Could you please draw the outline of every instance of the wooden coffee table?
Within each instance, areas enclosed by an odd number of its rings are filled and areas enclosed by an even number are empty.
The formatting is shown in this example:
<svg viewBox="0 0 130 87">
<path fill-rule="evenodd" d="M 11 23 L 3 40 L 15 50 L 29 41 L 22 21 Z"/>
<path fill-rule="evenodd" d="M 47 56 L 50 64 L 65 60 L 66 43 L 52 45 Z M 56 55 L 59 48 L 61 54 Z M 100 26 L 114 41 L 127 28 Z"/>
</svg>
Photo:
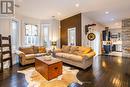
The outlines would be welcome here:
<svg viewBox="0 0 130 87">
<path fill-rule="evenodd" d="M 44 56 L 40 56 L 42 57 L 36 57 L 35 60 L 35 68 L 42 76 L 48 80 L 49 80 L 53 79 L 62 74 L 62 61 L 58 59 L 54 58 L 51 60 L 50 61 L 44 60 Z"/>
</svg>

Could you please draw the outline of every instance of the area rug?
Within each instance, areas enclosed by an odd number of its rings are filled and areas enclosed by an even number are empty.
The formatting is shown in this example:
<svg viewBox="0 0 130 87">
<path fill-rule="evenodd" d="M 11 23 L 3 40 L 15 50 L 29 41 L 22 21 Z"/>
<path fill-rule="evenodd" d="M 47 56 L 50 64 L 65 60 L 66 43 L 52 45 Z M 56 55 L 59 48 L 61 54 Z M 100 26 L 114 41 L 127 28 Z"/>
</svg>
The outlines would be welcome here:
<svg viewBox="0 0 130 87">
<path fill-rule="evenodd" d="M 67 87 L 70 83 L 75 82 L 79 83 L 80 84 L 82 83 L 77 79 L 76 74 L 80 71 L 77 69 L 71 69 L 71 67 L 63 66 L 63 71 L 62 75 L 61 75 L 56 78 L 49 81 L 48 81 L 39 73 L 35 70 L 35 67 L 32 67 L 28 69 L 20 71 L 17 72 L 20 73 L 21 73 L 25 75 L 25 78 L 28 84 L 28 87 Z"/>
</svg>

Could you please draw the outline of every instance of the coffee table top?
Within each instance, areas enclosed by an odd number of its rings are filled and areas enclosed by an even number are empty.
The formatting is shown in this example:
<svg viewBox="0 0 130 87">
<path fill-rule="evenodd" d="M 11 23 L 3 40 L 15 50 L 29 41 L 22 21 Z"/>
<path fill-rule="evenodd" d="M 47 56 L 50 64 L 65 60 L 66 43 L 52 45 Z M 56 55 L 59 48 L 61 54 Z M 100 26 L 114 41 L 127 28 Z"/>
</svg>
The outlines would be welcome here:
<svg viewBox="0 0 130 87">
<path fill-rule="evenodd" d="M 35 58 L 43 62 L 48 65 L 55 64 L 53 63 L 63 62 L 59 59 L 53 58 L 50 60 L 46 60 L 45 61 L 44 56 L 40 56 L 42 57 L 37 57 Z"/>
</svg>

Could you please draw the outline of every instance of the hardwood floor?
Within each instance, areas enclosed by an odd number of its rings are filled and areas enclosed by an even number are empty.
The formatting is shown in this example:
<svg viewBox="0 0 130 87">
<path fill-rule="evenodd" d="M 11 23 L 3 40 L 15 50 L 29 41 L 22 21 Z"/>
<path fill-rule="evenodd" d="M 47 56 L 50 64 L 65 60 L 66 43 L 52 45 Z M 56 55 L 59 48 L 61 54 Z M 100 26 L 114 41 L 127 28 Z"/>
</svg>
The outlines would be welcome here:
<svg viewBox="0 0 130 87">
<path fill-rule="evenodd" d="M 88 70 L 80 70 L 77 75 L 77 78 L 81 81 L 83 82 L 83 87 L 130 87 L 130 75 L 129 77 L 130 73 L 130 59 L 126 59 L 126 58 L 123 59 L 119 57 L 105 56 L 98 56 L 98 57 L 94 59 L 94 61 L 93 68 L 91 68 Z"/>
<path fill-rule="evenodd" d="M 97 56 L 94 60 L 93 66 L 85 70 L 80 69 L 80 70 L 77 74 L 77 78 L 83 83 L 81 87 L 130 87 L 130 59 L 126 58 L 115 57 L 109 56 Z M 31 65 L 22 67 L 17 64 L 18 65 L 14 65 L 12 69 L 8 69 L 4 70 L 4 73 L 0 73 L 0 87 L 27 87 L 27 83 L 25 79 L 23 74 L 17 73 L 18 70 L 22 70 L 27 68 L 30 67 L 34 66 L 35 65 Z M 74 68 L 76 67 L 72 67 L 72 69 Z"/>
<path fill-rule="evenodd" d="M 27 83 L 25 79 L 24 74 L 18 73 L 17 72 L 18 70 L 22 70 L 26 69 L 30 67 L 33 67 L 35 65 L 30 65 L 22 67 L 18 64 L 17 64 L 15 65 L 14 65 L 12 69 L 6 69 L 2 72 L 4 73 L 0 73 L 0 87 L 27 87 Z"/>
</svg>

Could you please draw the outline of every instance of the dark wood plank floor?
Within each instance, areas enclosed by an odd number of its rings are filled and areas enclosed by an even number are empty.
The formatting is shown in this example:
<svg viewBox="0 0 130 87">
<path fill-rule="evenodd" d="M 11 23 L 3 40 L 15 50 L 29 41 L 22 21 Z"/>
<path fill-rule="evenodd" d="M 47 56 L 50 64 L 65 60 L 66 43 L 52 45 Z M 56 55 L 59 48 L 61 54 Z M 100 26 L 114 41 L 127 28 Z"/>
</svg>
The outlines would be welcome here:
<svg viewBox="0 0 130 87">
<path fill-rule="evenodd" d="M 24 74 L 18 73 L 17 72 L 18 70 L 22 70 L 26 69 L 30 67 L 34 67 L 34 64 L 25 66 L 24 67 L 19 65 L 20 64 L 15 64 L 17 65 L 14 65 L 12 69 L 6 69 L 2 72 L 4 73 L 0 73 L 0 87 L 27 87 L 28 84 L 27 83 L 25 79 L 25 78 Z"/>
<path fill-rule="evenodd" d="M 84 83 L 81 85 L 84 87 L 130 87 L 130 59 L 126 58 L 115 57 L 109 56 L 98 56 L 98 57 L 94 59 L 94 62 L 93 67 L 86 70 L 80 70 L 77 75 L 77 78 Z"/>
<path fill-rule="evenodd" d="M 80 70 L 77 74 L 77 78 L 82 82 L 84 83 L 80 84 L 83 86 L 81 87 L 130 87 L 130 59 L 126 58 L 115 57 L 109 56 L 97 56 L 94 60 L 93 66 L 85 70 L 80 69 Z M 35 65 L 31 65 L 22 67 L 17 64 L 18 65 L 14 65 L 12 69 L 6 69 L 5 68 L 4 73 L 0 73 L 0 87 L 27 87 L 28 84 L 27 83 L 25 79 L 23 74 L 19 73 L 17 73 L 18 70 L 22 70 L 27 68 L 30 67 L 34 66 Z M 76 67 L 71 67 L 74 68 Z"/>
</svg>

